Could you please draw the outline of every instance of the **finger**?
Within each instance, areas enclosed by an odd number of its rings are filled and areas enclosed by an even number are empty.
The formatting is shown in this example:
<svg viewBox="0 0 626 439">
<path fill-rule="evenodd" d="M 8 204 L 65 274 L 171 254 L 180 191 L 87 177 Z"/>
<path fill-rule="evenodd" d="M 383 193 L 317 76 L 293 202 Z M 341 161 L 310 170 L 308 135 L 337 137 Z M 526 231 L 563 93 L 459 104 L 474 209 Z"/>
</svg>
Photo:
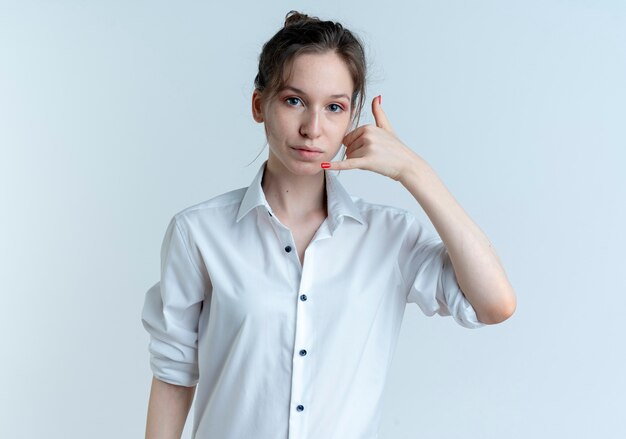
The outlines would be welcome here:
<svg viewBox="0 0 626 439">
<path fill-rule="evenodd" d="M 372 104 L 372 112 L 377 126 L 393 133 L 393 129 L 381 106 L 380 100 L 380 95 L 373 99 Z"/>
<path fill-rule="evenodd" d="M 367 143 L 364 141 L 364 137 L 363 136 L 354 140 L 350 145 L 346 147 L 345 151 L 346 157 L 353 158 L 355 158 L 355 153 L 362 147 Z"/>
<path fill-rule="evenodd" d="M 363 125 L 359 127 L 350 132 L 343 138 L 342 143 L 347 147 L 348 147 L 358 138 L 364 133 L 364 128 L 365 130 L 366 125 Z"/>
<path fill-rule="evenodd" d="M 360 158 L 354 158 L 352 159 L 347 159 L 339 161 L 327 162 L 323 162 L 321 165 L 322 168 L 330 170 L 337 170 L 360 169 L 364 169 L 362 167 L 364 163 L 364 159 Z M 330 166 L 326 167 L 323 165 L 327 164 Z"/>
</svg>

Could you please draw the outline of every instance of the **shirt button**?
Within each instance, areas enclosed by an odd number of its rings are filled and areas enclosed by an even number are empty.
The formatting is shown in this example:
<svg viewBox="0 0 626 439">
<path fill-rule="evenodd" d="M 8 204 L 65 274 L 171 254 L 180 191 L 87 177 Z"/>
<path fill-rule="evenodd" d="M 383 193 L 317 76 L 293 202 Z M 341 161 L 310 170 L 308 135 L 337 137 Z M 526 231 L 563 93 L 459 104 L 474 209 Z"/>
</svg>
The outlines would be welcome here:
<svg viewBox="0 0 626 439">
<path fill-rule="evenodd" d="M 285 248 L 286 253 L 287 252 L 290 252 L 291 250 L 291 246 L 287 245 Z"/>
<path fill-rule="evenodd" d="M 298 405 L 297 407 L 297 411 L 300 412 L 302 412 L 304 410 L 304 406 L 302 405 Z"/>
<path fill-rule="evenodd" d="M 307 351 L 303 349 L 304 350 L 300 350 L 299 354 L 302 356 L 305 356 L 307 353 Z"/>
<path fill-rule="evenodd" d="M 300 297 L 300 298 L 302 301 L 306 301 L 307 299 L 307 298 L 306 294 L 302 294 Z"/>
</svg>

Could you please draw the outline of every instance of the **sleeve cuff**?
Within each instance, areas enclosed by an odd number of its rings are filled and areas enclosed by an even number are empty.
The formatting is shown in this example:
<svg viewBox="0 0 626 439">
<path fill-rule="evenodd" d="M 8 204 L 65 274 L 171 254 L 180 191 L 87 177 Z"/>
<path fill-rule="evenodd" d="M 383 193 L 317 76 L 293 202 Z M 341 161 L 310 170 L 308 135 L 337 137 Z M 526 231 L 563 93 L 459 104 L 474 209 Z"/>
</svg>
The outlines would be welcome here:
<svg viewBox="0 0 626 439">
<path fill-rule="evenodd" d="M 449 312 L 457 323 L 467 328 L 473 329 L 485 326 L 485 323 L 479 321 L 475 310 L 462 291 L 458 283 L 454 269 L 447 250 L 444 254 L 444 259 L 442 279 L 442 286 Z"/>
</svg>

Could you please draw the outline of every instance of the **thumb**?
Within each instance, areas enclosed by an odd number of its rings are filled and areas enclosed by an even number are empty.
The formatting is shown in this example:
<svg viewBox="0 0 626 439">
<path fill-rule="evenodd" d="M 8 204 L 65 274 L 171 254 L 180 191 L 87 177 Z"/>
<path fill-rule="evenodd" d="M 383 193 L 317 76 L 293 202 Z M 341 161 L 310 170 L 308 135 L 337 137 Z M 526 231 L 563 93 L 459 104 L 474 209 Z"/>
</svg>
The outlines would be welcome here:
<svg viewBox="0 0 626 439">
<path fill-rule="evenodd" d="M 393 129 L 382 108 L 381 105 L 382 96 L 380 95 L 373 99 L 372 104 L 372 113 L 374 117 L 377 126 L 393 133 Z"/>
</svg>

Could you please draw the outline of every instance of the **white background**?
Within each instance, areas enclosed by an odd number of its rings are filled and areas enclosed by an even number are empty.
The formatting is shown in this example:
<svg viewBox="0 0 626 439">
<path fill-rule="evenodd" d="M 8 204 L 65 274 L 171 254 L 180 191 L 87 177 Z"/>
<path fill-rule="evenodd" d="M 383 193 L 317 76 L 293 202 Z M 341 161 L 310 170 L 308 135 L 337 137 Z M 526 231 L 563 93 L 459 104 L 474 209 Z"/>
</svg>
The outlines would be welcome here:
<svg viewBox="0 0 626 439">
<path fill-rule="evenodd" d="M 267 155 L 263 127 L 251 119 L 250 99 L 261 46 L 280 28 L 289 9 L 340 21 L 364 40 L 370 65 L 367 104 L 360 123 L 372 123 L 371 98 L 382 93 L 382 105 L 401 140 L 431 164 L 459 202 L 494 243 L 519 298 L 516 314 L 505 323 L 476 330 L 463 329 L 450 318 L 426 318 L 415 304 L 408 305 L 385 396 L 381 439 L 428 438 L 626 438 L 625 310 L 626 186 L 626 3 L 596 0 L 378 2 L 319 0 L 315 2 L 270 2 L 58 1 L 0 1 L 0 321 L 1 345 L 0 438 L 143 438 L 150 381 L 148 337 L 139 320 L 145 292 L 158 278 L 161 241 L 171 215 L 187 206 L 248 184 Z M 339 178 L 350 192 L 369 201 L 399 206 L 425 217 L 423 210 L 400 183 L 365 170 L 342 171 Z M 184 437 L 189 437 L 191 413 Z"/>
</svg>

